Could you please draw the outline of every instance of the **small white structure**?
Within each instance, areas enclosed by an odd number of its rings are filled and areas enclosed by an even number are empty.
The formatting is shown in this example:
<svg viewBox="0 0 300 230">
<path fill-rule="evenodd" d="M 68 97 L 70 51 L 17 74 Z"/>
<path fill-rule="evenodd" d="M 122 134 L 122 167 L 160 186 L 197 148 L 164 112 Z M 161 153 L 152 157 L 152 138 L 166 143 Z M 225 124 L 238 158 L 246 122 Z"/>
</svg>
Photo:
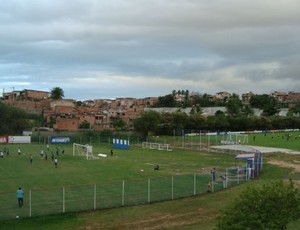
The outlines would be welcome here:
<svg viewBox="0 0 300 230">
<path fill-rule="evenodd" d="M 98 156 L 101 157 L 107 157 L 107 154 L 105 154 L 99 153 Z"/>
<path fill-rule="evenodd" d="M 172 151 L 170 144 L 164 144 L 149 142 L 143 142 L 142 144 L 142 148 L 146 148 L 151 149 L 161 150 Z"/>
<path fill-rule="evenodd" d="M 86 145 L 76 144 L 78 143 L 73 143 L 73 156 L 85 156 L 87 160 L 92 159 L 94 159 L 93 154 L 93 147 L 87 144 Z"/>
</svg>

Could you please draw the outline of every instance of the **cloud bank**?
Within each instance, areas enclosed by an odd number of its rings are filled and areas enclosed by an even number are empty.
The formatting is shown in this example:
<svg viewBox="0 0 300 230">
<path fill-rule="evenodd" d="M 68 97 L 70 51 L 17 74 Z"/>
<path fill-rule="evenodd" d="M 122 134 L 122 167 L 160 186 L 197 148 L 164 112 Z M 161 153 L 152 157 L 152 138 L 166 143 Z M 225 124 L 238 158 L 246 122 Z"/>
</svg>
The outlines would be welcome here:
<svg viewBox="0 0 300 230">
<path fill-rule="evenodd" d="M 274 90 L 285 91 L 300 91 L 300 42 L 300 2 L 296 0 L 262 1 L 219 0 L 211 1 L 183 0 L 120 0 L 110 1 L 96 0 L 74 1 L 60 0 L 36 0 L 21 1 L 15 0 L 1 1 L 0 17 L 0 87 L 5 91 L 31 89 L 50 91 L 52 87 L 61 87 L 65 93 L 65 97 L 80 100 L 102 98 L 129 97 L 142 97 L 166 95 L 173 90 L 186 89 L 202 93 L 215 93 L 221 91 L 235 92 L 239 94 L 251 91 L 258 93 L 269 93 Z"/>
</svg>

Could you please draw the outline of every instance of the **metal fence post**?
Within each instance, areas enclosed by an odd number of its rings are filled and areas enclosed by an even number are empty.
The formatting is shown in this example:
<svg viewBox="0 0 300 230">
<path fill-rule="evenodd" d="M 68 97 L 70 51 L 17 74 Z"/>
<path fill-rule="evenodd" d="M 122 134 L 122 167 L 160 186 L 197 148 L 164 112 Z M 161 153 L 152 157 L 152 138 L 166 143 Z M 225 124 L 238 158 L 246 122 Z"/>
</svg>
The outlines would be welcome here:
<svg viewBox="0 0 300 230">
<path fill-rule="evenodd" d="M 150 183 L 150 177 L 148 180 L 148 203 L 150 203 L 150 190 L 151 192 L 150 188 L 151 184 Z"/>
<path fill-rule="evenodd" d="M 94 210 L 96 210 L 96 204 L 97 206 L 96 201 L 96 184 L 94 184 Z"/>
<path fill-rule="evenodd" d="M 171 191 L 172 201 L 174 198 L 174 178 L 172 175 L 171 186 L 172 187 Z"/>
<path fill-rule="evenodd" d="M 226 167 L 225 178 L 225 187 L 227 190 L 228 184 L 228 170 Z"/>
<path fill-rule="evenodd" d="M 62 190 L 63 188 L 62 192 L 63 198 L 63 213 L 65 213 L 65 189 L 63 186 Z"/>
<path fill-rule="evenodd" d="M 212 193 L 213 191 L 214 193 L 214 176 L 212 172 L 211 177 L 212 184 L 211 182 Z"/>
<path fill-rule="evenodd" d="M 122 206 L 124 206 L 124 202 L 125 190 L 125 181 L 123 181 L 122 190 Z"/>
<path fill-rule="evenodd" d="M 194 195 L 196 195 L 196 173 L 194 173 Z"/>
<path fill-rule="evenodd" d="M 247 179 L 247 163 L 245 166 L 245 170 L 242 171 L 245 173 L 245 174 L 244 178 L 246 183 Z"/>
<path fill-rule="evenodd" d="M 32 199 L 31 189 L 29 192 L 29 217 L 33 216 L 32 215 L 32 201 L 31 197 Z"/>
<path fill-rule="evenodd" d="M 238 185 L 240 183 L 239 178 L 240 171 L 239 170 L 239 166 L 237 169 L 237 177 Z"/>
</svg>

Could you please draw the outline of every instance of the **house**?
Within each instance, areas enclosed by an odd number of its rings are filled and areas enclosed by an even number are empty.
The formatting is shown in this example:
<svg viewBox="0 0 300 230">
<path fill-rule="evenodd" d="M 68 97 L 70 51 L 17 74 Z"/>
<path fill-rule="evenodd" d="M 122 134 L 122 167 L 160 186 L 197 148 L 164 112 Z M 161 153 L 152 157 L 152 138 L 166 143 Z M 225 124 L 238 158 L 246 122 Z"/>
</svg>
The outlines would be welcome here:
<svg viewBox="0 0 300 230">
<path fill-rule="evenodd" d="M 242 95 L 242 103 L 245 105 L 249 105 L 250 104 L 250 100 L 252 96 L 256 96 L 258 94 L 256 94 L 251 91 L 243 94 Z"/>
<path fill-rule="evenodd" d="M 279 103 L 283 103 L 284 104 L 288 96 L 288 93 L 276 91 L 275 91 L 271 93 L 271 96 L 275 98 L 276 98 L 276 99 Z"/>
<path fill-rule="evenodd" d="M 219 92 L 215 94 L 214 99 L 217 100 L 224 100 L 230 98 L 232 95 L 230 93 L 226 92 Z"/>
</svg>

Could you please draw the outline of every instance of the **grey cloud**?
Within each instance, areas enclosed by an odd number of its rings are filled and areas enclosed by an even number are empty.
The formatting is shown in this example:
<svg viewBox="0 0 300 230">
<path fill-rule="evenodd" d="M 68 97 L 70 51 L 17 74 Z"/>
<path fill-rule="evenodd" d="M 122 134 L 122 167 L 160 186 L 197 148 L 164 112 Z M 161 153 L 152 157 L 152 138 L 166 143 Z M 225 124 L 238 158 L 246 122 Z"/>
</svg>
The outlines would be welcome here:
<svg viewBox="0 0 300 230">
<path fill-rule="evenodd" d="M 65 87 L 67 95 L 95 98 L 103 94 L 111 97 L 115 94 L 131 96 L 154 93 L 163 94 L 182 87 L 189 89 L 211 92 L 224 90 L 239 92 L 253 90 L 267 91 L 280 89 L 285 90 L 299 90 L 299 60 L 300 16 L 298 12 L 300 2 L 296 0 L 282 1 L 255 1 L 225 0 L 211 1 L 181 0 L 166 1 L 162 0 L 123 0 L 109 1 L 89 0 L 85 1 L 75 0 L 71 2 L 63 0 L 17 1 L 1 1 L 0 19 L 0 72 L 1 86 L 18 82 L 37 88 L 49 89 L 59 84 Z M 157 79 L 157 84 L 147 84 L 147 79 Z M 86 79 L 75 84 L 74 79 Z M 9 81 L 6 77 L 13 77 L 17 80 Z M 29 77 L 24 82 L 24 75 Z M 165 82 L 162 87 L 159 82 Z M 107 86 L 113 89 L 108 91 Z M 120 86 L 119 81 L 124 81 Z"/>
</svg>

